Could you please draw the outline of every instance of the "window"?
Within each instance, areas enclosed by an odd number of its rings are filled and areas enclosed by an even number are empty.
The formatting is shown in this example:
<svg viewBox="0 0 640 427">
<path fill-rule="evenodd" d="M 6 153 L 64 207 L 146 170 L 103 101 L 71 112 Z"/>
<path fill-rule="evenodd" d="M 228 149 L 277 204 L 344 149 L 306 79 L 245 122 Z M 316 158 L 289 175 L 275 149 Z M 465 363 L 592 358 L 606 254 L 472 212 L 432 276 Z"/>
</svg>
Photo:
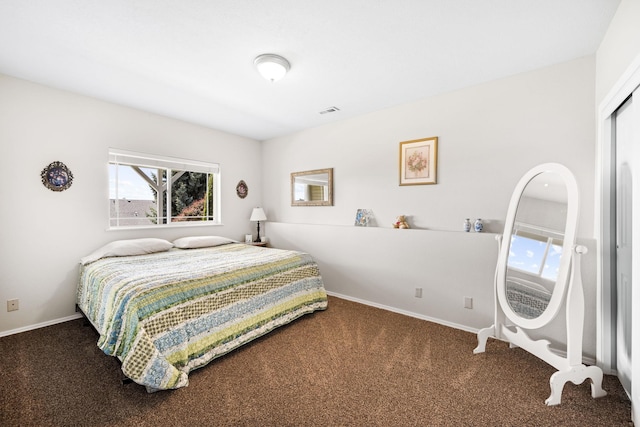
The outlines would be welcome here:
<svg viewBox="0 0 640 427">
<path fill-rule="evenodd" d="M 109 181 L 110 227 L 149 227 L 188 224 L 192 225 L 203 224 L 220 224 L 219 179 L 219 164 L 148 155 L 120 150 L 109 149 Z"/>
<path fill-rule="evenodd" d="M 511 244 L 508 261 L 508 267 L 536 276 L 551 280 L 556 281 L 560 264 L 563 242 L 561 233 L 536 227 L 529 226 L 521 223 L 517 223 L 514 228 L 511 240 Z"/>
</svg>

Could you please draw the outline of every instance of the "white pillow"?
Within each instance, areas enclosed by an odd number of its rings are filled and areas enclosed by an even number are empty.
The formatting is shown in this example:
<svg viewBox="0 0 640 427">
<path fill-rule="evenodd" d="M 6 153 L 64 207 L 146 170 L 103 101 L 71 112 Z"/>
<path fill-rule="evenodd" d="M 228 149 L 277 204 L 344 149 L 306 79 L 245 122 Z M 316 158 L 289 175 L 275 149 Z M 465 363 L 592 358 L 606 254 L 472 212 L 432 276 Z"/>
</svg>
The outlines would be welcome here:
<svg viewBox="0 0 640 427">
<path fill-rule="evenodd" d="M 167 251 L 173 247 L 173 243 L 163 239 L 153 238 L 139 238 L 141 239 L 120 240 L 112 242 L 98 249 L 86 257 L 81 258 L 80 263 L 83 265 L 90 263 L 102 258 L 146 254 Z"/>
<path fill-rule="evenodd" d="M 209 247 L 222 245 L 230 243 L 236 243 L 237 241 L 227 238 L 219 236 L 191 236 L 177 239 L 173 241 L 174 247 L 184 249 Z"/>
</svg>

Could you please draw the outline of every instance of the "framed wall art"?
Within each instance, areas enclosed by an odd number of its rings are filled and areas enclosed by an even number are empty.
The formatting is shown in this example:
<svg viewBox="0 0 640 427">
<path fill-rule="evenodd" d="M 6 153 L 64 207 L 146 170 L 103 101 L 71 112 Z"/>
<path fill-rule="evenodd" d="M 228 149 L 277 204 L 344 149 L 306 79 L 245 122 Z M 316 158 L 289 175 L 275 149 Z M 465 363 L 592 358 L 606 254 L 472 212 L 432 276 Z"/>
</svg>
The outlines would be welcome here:
<svg viewBox="0 0 640 427">
<path fill-rule="evenodd" d="M 244 180 L 240 180 L 236 187 L 236 192 L 238 197 L 242 199 L 244 199 L 248 194 L 248 187 Z"/>
<path fill-rule="evenodd" d="M 44 186 L 52 191 L 58 192 L 66 190 L 71 186 L 73 179 L 73 174 L 63 162 L 55 161 L 50 164 L 41 171 L 41 179 Z"/>
<path fill-rule="evenodd" d="M 354 225 L 357 226 L 361 226 L 365 227 L 369 226 L 371 221 L 373 217 L 372 210 L 368 209 L 358 209 L 356 213 L 356 215 Z"/>
<path fill-rule="evenodd" d="M 437 149 L 438 137 L 431 137 L 422 139 L 400 142 L 399 167 L 399 175 L 400 173 L 399 185 L 412 185 L 437 184 Z"/>
</svg>

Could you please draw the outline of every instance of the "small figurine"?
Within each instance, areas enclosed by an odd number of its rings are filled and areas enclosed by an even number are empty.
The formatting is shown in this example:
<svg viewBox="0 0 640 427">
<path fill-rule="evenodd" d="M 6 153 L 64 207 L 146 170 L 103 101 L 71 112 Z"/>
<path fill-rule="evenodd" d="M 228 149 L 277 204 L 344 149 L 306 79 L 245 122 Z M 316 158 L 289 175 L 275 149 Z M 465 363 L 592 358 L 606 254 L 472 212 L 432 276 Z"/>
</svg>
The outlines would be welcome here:
<svg viewBox="0 0 640 427">
<path fill-rule="evenodd" d="M 408 229 L 410 228 L 409 225 L 405 219 L 405 215 L 401 215 L 397 217 L 395 222 L 393 223 L 393 227 L 395 228 L 404 229 Z"/>
</svg>

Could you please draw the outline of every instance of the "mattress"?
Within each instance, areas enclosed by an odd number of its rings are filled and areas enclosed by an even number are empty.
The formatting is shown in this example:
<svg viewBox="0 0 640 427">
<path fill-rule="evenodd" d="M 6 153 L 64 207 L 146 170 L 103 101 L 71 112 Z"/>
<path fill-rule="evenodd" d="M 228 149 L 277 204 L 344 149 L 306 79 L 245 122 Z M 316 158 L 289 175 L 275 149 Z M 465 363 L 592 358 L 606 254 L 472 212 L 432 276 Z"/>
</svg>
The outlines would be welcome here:
<svg viewBox="0 0 640 427">
<path fill-rule="evenodd" d="M 233 243 L 214 247 L 194 249 L 177 249 L 151 254 L 104 258 L 81 267 L 76 303 L 100 334 L 98 345 L 105 353 L 121 360 L 124 374 L 150 391 L 180 388 L 188 385 L 188 373 L 218 357 L 299 317 L 327 307 L 327 297 L 317 263 L 306 253 Z"/>
</svg>

